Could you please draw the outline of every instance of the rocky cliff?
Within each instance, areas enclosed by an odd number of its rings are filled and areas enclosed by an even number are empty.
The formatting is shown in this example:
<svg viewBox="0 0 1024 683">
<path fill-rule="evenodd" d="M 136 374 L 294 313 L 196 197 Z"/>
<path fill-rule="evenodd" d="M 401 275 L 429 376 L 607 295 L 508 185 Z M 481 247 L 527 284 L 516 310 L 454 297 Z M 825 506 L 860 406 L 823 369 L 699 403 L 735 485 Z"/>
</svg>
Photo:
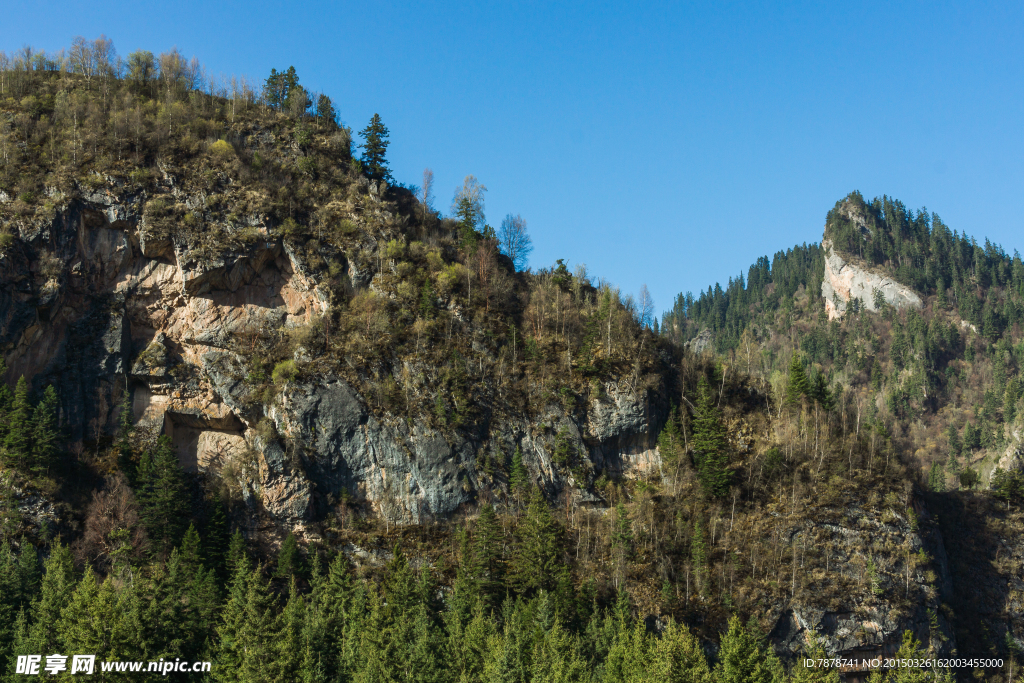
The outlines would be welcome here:
<svg viewBox="0 0 1024 683">
<path fill-rule="evenodd" d="M 896 308 L 913 307 L 920 308 L 923 302 L 916 292 L 885 275 L 875 272 L 865 266 L 860 266 L 847 262 L 837 253 L 828 239 L 823 239 L 822 248 L 826 251 L 825 274 L 821 286 L 821 291 L 830 321 L 842 317 L 853 301 L 857 299 L 857 306 L 876 312 L 881 301 Z"/>
<path fill-rule="evenodd" d="M 52 192 L 53 217 L 20 223 L 20 238 L 1 255 L 0 335 L 11 379 L 24 375 L 38 388 L 54 383 L 61 400 L 60 419 L 71 441 L 96 441 L 114 433 L 123 393 L 128 390 L 136 422 L 170 436 L 186 469 L 219 473 L 226 468 L 246 503 L 272 523 L 291 530 L 322 518 L 343 498 L 391 521 L 418 523 L 448 516 L 496 484 L 477 464 L 490 451 L 505 459 L 518 448 L 531 478 L 554 496 L 566 490 L 581 500 L 595 499 L 589 487 L 598 472 L 628 477 L 658 467 L 655 433 L 664 411 L 645 389 L 626 392 L 613 383 L 583 407 L 570 410 L 550 398 L 541 418 L 505 413 L 499 423 L 487 413 L 456 430 L 439 430 L 425 414 L 398 415 L 372 410 L 360 392 L 340 375 L 322 372 L 284 383 L 273 397 L 260 395 L 246 351 L 247 340 L 267 330 L 297 329 L 326 312 L 331 296 L 323 285 L 326 269 L 311 264 L 301 243 L 272 234 L 265 216 L 248 214 L 223 230 L 247 236 L 212 248 L 155 224 L 160 204 L 202 207 L 207 197 L 181 189 L 181 183 L 169 170 L 155 187 L 139 188 L 108 178 L 100 189 L 84 188 Z M 343 255 L 351 280 L 383 291 L 375 249 Z M 557 436 L 586 462 L 573 473 L 552 461 Z M 310 356 L 300 348 L 293 359 L 298 370 L 309 369 Z M 375 186 L 366 195 L 380 197 Z"/>
</svg>

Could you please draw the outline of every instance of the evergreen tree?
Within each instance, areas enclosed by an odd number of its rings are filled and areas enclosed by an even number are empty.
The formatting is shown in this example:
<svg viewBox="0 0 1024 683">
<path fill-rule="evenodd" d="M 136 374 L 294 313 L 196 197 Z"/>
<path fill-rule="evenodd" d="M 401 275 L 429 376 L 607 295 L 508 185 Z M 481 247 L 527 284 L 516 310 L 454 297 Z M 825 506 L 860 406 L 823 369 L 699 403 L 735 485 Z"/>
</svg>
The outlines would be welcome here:
<svg viewBox="0 0 1024 683">
<path fill-rule="evenodd" d="M 368 177 L 374 180 L 383 180 L 391 182 L 391 172 L 387 165 L 386 150 L 389 144 L 389 131 L 380 118 L 379 114 L 375 113 L 367 127 L 358 134 L 366 141 L 360 146 L 364 151 L 362 157 L 363 167 Z"/>
<path fill-rule="evenodd" d="M 179 547 L 172 550 L 154 593 L 148 621 L 159 624 L 162 632 L 157 640 L 165 645 L 161 656 L 197 659 L 208 639 L 214 636 L 213 626 L 216 622 L 220 605 L 220 597 L 217 582 L 212 571 L 204 565 L 201 555 L 201 541 L 194 527 L 190 525 Z"/>
<path fill-rule="evenodd" d="M 792 683 L 840 683 L 840 677 L 838 669 L 833 667 L 823 667 L 817 665 L 817 660 L 826 659 L 827 655 L 815 631 L 810 631 L 806 650 L 803 656 L 798 658 L 792 673 Z M 809 666 L 805 665 L 806 660 L 811 660 L 815 662 Z"/>
<path fill-rule="evenodd" d="M 943 467 L 937 462 L 933 462 L 932 466 L 929 471 L 928 480 L 929 489 L 934 492 L 942 492 L 946 490 L 945 471 Z"/>
<path fill-rule="evenodd" d="M 946 672 L 942 670 L 931 671 L 924 667 L 912 666 L 901 666 L 899 662 L 909 662 L 913 660 L 924 660 L 930 658 L 927 652 L 909 629 L 903 632 L 901 646 L 893 656 L 897 663 L 896 667 L 888 671 L 885 680 L 891 683 L 922 683 L 929 681 L 941 679 Z"/>
<path fill-rule="evenodd" d="M 679 423 L 678 408 L 673 406 L 664 427 L 659 434 L 658 443 L 659 454 L 663 461 L 670 469 L 675 470 L 679 465 L 684 449 L 684 440 Z"/>
<path fill-rule="evenodd" d="M 556 620 L 552 627 L 539 639 L 534 648 L 532 666 L 532 682 L 537 683 L 564 683 L 589 682 L 591 678 L 590 668 L 581 655 L 577 639 L 563 627 L 559 620 Z"/>
<path fill-rule="evenodd" d="M 794 353 L 790 366 L 787 386 L 786 391 L 786 402 L 790 405 L 798 405 L 802 398 L 811 396 L 812 390 L 799 355 Z"/>
<path fill-rule="evenodd" d="M 0 547 L 0 661 L 9 661 L 14 638 L 14 628 L 19 610 L 20 585 L 15 554 L 9 542 L 5 539 Z"/>
<path fill-rule="evenodd" d="M 275 651 L 275 645 L 280 629 L 276 606 L 276 599 L 270 588 L 261 566 L 249 573 L 247 563 L 241 563 L 233 582 L 229 599 L 222 612 L 223 622 L 218 632 L 219 640 L 219 665 L 215 674 L 215 680 L 251 683 L 276 682 L 274 667 L 267 665 L 267 655 Z"/>
<path fill-rule="evenodd" d="M 488 647 L 494 634 L 493 624 L 483 599 L 478 599 L 471 609 L 470 618 L 464 623 L 459 619 L 448 619 L 447 650 L 450 654 L 448 666 L 452 678 L 456 680 L 479 680 L 485 665 Z"/>
<path fill-rule="evenodd" d="M 759 636 L 743 626 L 738 617 L 734 616 L 730 618 L 728 632 L 723 636 L 719 656 L 719 666 L 717 670 L 717 680 L 721 683 L 782 683 L 784 677 L 780 662 L 770 646 L 762 646 Z"/>
<path fill-rule="evenodd" d="M 642 622 L 638 622 L 630 627 L 623 628 L 617 635 L 606 660 L 603 681 L 610 683 L 654 683 L 653 672 L 651 667 L 652 653 L 652 644 L 646 633 Z"/>
<path fill-rule="evenodd" d="M 269 662 L 269 666 L 273 671 L 274 679 L 280 681 L 299 681 L 299 672 L 302 666 L 304 655 L 305 622 L 307 609 L 305 599 L 298 591 L 294 575 L 291 575 L 289 596 L 281 615 L 281 629 L 276 636 L 273 659 Z"/>
<path fill-rule="evenodd" d="M 337 126 L 337 113 L 333 105 L 332 99 L 325 94 L 320 94 L 316 103 L 316 113 L 319 125 L 324 125 L 330 128 Z"/>
<path fill-rule="evenodd" d="M 146 639 L 142 631 L 142 620 L 132 584 L 127 584 L 118 589 L 110 576 L 101 585 L 91 569 L 87 569 L 76 589 L 69 604 L 63 610 L 58 629 L 65 652 L 96 654 L 98 659 L 109 661 L 144 659 L 147 654 L 144 648 Z"/>
<path fill-rule="evenodd" d="M 615 519 L 611 542 L 615 560 L 615 586 L 620 586 L 623 582 L 628 564 L 633 552 L 633 538 L 632 523 L 623 503 L 619 502 L 615 509 Z"/>
<path fill-rule="evenodd" d="M 493 507 L 486 503 L 481 510 L 480 516 L 474 526 L 472 554 L 470 572 L 474 582 L 476 591 L 488 605 L 493 607 L 499 604 L 504 592 L 504 570 L 503 543 L 501 526 Z"/>
<path fill-rule="evenodd" d="M 730 483 L 730 473 L 727 467 L 726 438 L 720 414 L 706 378 L 702 376 L 699 381 L 697 398 L 692 426 L 692 443 L 695 463 L 702 487 L 706 494 L 717 497 L 724 496 Z"/>
<path fill-rule="evenodd" d="M 517 530 L 510 571 L 510 583 L 521 592 L 532 594 L 540 590 L 554 591 L 558 589 L 567 573 L 567 569 L 562 561 L 562 529 L 553 518 L 540 490 L 535 489 L 525 517 Z"/>
<path fill-rule="evenodd" d="M 166 556 L 182 537 L 189 508 L 185 479 L 169 437 L 163 435 L 153 449 L 144 454 L 140 462 L 137 479 L 137 497 L 140 507 L 140 517 L 157 554 Z"/>
<path fill-rule="evenodd" d="M 64 646 L 59 630 L 61 612 L 70 602 L 76 588 L 71 550 L 55 541 L 45 562 L 38 600 L 34 602 L 31 611 L 32 619 L 27 631 L 26 638 L 17 654 L 29 654 L 63 652 Z"/>
<path fill-rule="evenodd" d="M 224 505 L 218 493 L 214 493 L 212 499 L 208 500 L 208 516 L 203 537 L 204 544 L 203 553 L 208 567 L 213 570 L 219 578 L 221 583 L 226 583 L 230 577 L 227 563 L 231 541 L 230 528 Z"/>
<path fill-rule="evenodd" d="M 135 483 L 136 467 L 131 446 L 131 437 L 134 430 L 134 426 L 130 392 L 125 390 L 122 396 L 118 421 L 118 429 L 115 443 L 118 453 L 118 465 L 128 478 L 129 482 Z"/>
<path fill-rule="evenodd" d="M 820 407 L 827 412 L 831 412 L 834 407 L 834 399 L 832 394 L 828 387 L 826 377 L 820 372 L 815 375 L 814 379 L 810 384 L 810 391 L 809 395 L 815 402 Z"/>
<path fill-rule="evenodd" d="M 23 375 L 17 382 L 10 406 L 7 412 L 7 431 L 4 441 L 4 445 L 10 462 L 18 467 L 23 468 L 28 460 L 31 451 L 32 417 L 32 408 L 29 401 L 29 387 Z"/>
<path fill-rule="evenodd" d="M 354 581 L 350 564 L 343 553 L 338 553 L 330 563 L 326 575 L 314 582 L 312 589 L 311 611 L 316 611 L 323 624 L 323 636 L 329 658 L 321 661 L 329 675 L 345 680 L 350 680 L 356 668 L 360 636 L 365 618 L 366 596 L 362 586 Z"/>
<path fill-rule="evenodd" d="M 56 458 L 58 437 L 57 414 L 58 398 L 53 386 L 49 384 L 44 391 L 43 396 L 35 408 L 33 416 L 33 430 L 34 436 L 31 454 L 31 470 L 38 475 L 48 473 Z"/>
<path fill-rule="evenodd" d="M 490 639 L 484 665 L 484 679 L 490 683 L 517 683 L 529 680 L 530 666 L 534 645 L 532 635 L 526 623 L 527 611 L 525 603 L 520 599 L 514 599 L 510 597 L 504 603 L 502 609 L 502 618 L 503 630 L 501 634 L 495 633 Z"/>
<path fill-rule="evenodd" d="M 714 679 L 699 640 L 684 626 L 672 620 L 654 643 L 651 665 L 652 680 L 660 682 L 685 683 L 711 683 Z"/>
<path fill-rule="evenodd" d="M 216 648 L 219 665 L 217 669 L 213 671 L 215 680 L 224 681 L 240 681 L 238 674 L 244 654 L 241 637 L 244 626 L 247 590 L 251 567 L 247 556 L 243 553 L 239 557 L 233 568 L 231 584 L 228 591 L 228 596 L 220 611 L 220 617 L 217 632 L 218 643 Z"/>
<path fill-rule="evenodd" d="M 521 449 L 517 446 L 513 455 L 509 478 L 509 483 L 514 493 L 519 494 L 523 493 L 529 485 L 529 478 L 528 473 L 522 459 L 522 454 Z"/>
<path fill-rule="evenodd" d="M 280 578 L 290 578 L 300 573 L 301 557 L 295 535 L 290 532 L 282 543 L 277 560 L 277 566 L 274 576 Z"/>
<path fill-rule="evenodd" d="M 247 566 L 249 562 L 249 557 L 246 542 L 240 530 L 236 530 L 231 537 L 226 559 L 225 564 L 229 576 L 234 577 L 239 567 Z"/>
<path fill-rule="evenodd" d="M 704 577 L 706 572 L 705 568 L 707 560 L 707 546 L 704 537 L 703 529 L 698 519 L 694 519 L 694 525 L 693 534 L 690 547 L 695 583 L 699 592 L 704 593 L 706 589 L 704 582 Z"/>
<path fill-rule="evenodd" d="M 42 577 L 37 549 L 23 537 L 19 545 L 18 561 L 16 570 L 19 589 L 16 595 L 17 599 L 15 604 L 18 609 L 27 609 L 36 596 L 40 586 Z"/>
</svg>

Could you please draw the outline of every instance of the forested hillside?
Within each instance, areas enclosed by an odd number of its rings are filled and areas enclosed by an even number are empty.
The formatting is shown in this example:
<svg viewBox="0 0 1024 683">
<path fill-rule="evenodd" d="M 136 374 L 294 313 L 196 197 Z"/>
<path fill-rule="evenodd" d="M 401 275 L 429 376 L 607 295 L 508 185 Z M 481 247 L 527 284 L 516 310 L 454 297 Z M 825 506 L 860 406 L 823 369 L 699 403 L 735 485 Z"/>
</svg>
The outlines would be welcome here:
<svg viewBox="0 0 1024 683">
<path fill-rule="evenodd" d="M 397 182 L 387 163 L 389 131 L 378 115 L 353 137 L 328 96 L 308 90 L 290 68 L 258 81 L 208 79 L 201 64 L 176 52 L 117 55 L 110 40 L 78 41 L 65 53 L 0 55 L 0 333 L 5 381 L 0 390 L 0 662 L 14 682 L 16 654 L 88 653 L 107 661 L 212 661 L 211 674 L 171 673 L 169 679 L 244 681 L 839 681 L 838 671 L 803 667 L 804 656 L 999 656 L 1004 666 L 955 672 L 1005 681 L 1020 643 L 1021 477 L 1010 452 L 1021 421 L 1021 259 L 966 243 L 933 218 L 851 195 L 829 213 L 825 236 L 852 262 L 888 272 L 926 297 L 923 309 L 853 308 L 831 322 L 820 294 L 828 251 L 813 243 L 764 259 L 726 287 L 680 298 L 658 327 L 646 290 L 636 300 L 579 267 L 527 268 L 530 239 L 521 215 L 487 223 L 483 184 L 468 175 L 446 215 L 433 207 L 432 174 L 418 188 Z M 951 680 L 953 672 L 935 667 L 889 671 L 890 680 Z M 971 603 L 965 585 L 985 588 L 985 604 Z M 711 349 L 686 345 L 707 328 Z M 997 484 L 994 494 L 977 491 L 980 476 Z"/>
</svg>

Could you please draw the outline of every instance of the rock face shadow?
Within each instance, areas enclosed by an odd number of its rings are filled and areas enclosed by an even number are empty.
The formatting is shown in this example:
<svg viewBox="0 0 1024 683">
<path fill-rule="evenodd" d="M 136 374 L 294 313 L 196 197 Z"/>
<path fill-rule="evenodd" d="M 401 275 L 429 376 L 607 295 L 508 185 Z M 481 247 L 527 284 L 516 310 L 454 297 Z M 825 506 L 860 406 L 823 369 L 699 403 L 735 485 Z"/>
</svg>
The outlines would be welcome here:
<svg viewBox="0 0 1024 683">
<path fill-rule="evenodd" d="M 190 472 L 205 471 L 212 467 L 217 468 L 234 454 L 245 450 L 246 444 L 243 436 L 244 426 L 239 419 L 232 414 L 227 418 L 210 418 L 205 416 L 167 411 L 165 415 L 164 432 L 171 440 L 183 469 Z"/>
</svg>

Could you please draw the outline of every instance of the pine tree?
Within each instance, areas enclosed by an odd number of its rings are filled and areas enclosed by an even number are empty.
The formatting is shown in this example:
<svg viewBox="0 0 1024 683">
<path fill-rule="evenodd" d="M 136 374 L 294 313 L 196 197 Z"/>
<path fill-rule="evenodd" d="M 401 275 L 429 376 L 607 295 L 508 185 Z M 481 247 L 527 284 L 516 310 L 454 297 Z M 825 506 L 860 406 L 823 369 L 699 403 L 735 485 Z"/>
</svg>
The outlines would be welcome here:
<svg viewBox="0 0 1024 683">
<path fill-rule="evenodd" d="M 693 533 L 690 550 L 696 587 L 703 594 L 707 588 L 704 584 L 705 567 L 707 559 L 707 546 L 704 537 L 704 532 L 699 520 L 695 519 Z"/>
<path fill-rule="evenodd" d="M 87 569 L 68 604 L 63 611 L 58 629 L 65 652 L 80 652 L 95 653 L 97 658 L 109 661 L 143 659 L 145 655 L 144 647 L 146 642 L 139 606 L 132 582 L 116 587 L 113 577 L 108 577 L 101 585 L 91 569 Z"/>
<path fill-rule="evenodd" d="M 494 633 L 493 624 L 483 599 L 477 601 L 472 610 L 471 617 L 465 626 L 450 629 L 448 634 L 449 650 L 453 656 L 452 673 L 462 679 L 474 680 L 478 679 L 484 667 L 486 658 L 486 649 Z"/>
<path fill-rule="evenodd" d="M 320 94 L 317 99 L 316 108 L 316 113 L 319 125 L 324 125 L 330 128 L 337 126 L 337 113 L 333 105 L 331 98 L 325 94 Z"/>
<path fill-rule="evenodd" d="M 702 376 L 698 383 L 698 392 L 692 427 L 692 443 L 695 463 L 702 487 L 706 494 L 717 497 L 724 496 L 730 483 L 730 473 L 727 467 L 726 438 L 719 410 L 716 405 L 707 380 Z"/>
<path fill-rule="evenodd" d="M 304 654 L 303 645 L 307 607 L 305 599 L 298 591 L 294 575 L 292 575 L 288 600 L 281 614 L 281 629 L 277 634 L 275 639 L 274 656 L 267 667 L 272 669 L 275 680 L 282 681 L 297 681 Z"/>
<path fill-rule="evenodd" d="M 295 534 L 290 532 L 282 543 L 277 560 L 277 566 L 274 576 L 280 578 L 290 578 L 300 573 L 301 558 Z"/>
<path fill-rule="evenodd" d="M 204 544 L 203 551 L 207 566 L 214 571 L 222 583 L 227 583 L 230 573 L 227 567 L 227 562 L 231 540 L 230 528 L 224 505 L 220 498 L 219 494 L 215 493 L 208 502 L 208 516 L 203 537 Z"/>
<path fill-rule="evenodd" d="M 605 663 L 604 681 L 611 683 L 656 683 L 652 676 L 654 672 L 651 667 L 652 653 L 652 644 L 646 633 L 643 623 L 638 621 L 631 627 L 623 629 L 617 636 L 612 646 Z"/>
<path fill-rule="evenodd" d="M 787 404 L 792 406 L 799 405 L 802 398 L 811 396 L 811 387 L 799 355 L 794 353 L 791 361 L 786 392 L 786 400 Z"/>
<path fill-rule="evenodd" d="M 897 683 L 922 683 L 936 679 L 935 673 L 946 673 L 942 670 L 930 671 L 924 667 L 912 666 L 900 666 L 899 662 L 910 662 L 914 660 L 924 660 L 930 657 L 909 629 L 903 632 L 901 645 L 893 657 L 897 662 L 897 666 L 889 670 L 886 677 L 886 682 Z"/>
<path fill-rule="evenodd" d="M 383 180 L 391 182 L 391 172 L 387 165 L 386 150 L 389 144 L 389 131 L 383 123 L 379 114 L 375 113 L 367 127 L 358 134 L 366 141 L 360 147 L 364 150 L 362 158 L 363 167 L 368 177 L 374 180 Z"/>
<path fill-rule="evenodd" d="M 137 479 L 137 497 L 140 507 L 140 517 L 158 555 L 166 556 L 182 537 L 188 515 L 188 497 L 184 476 L 169 438 L 165 435 L 160 437 L 156 447 L 144 454 L 140 462 Z"/>
<path fill-rule="evenodd" d="M 517 446 L 513 455 L 509 478 L 509 483 L 513 492 L 518 495 L 522 494 L 529 485 L 529 475 L 523 462 L 521 449 Z"/>
<path fill-rule="evenodd" d="M 201 554 L 202 543 L 194 526 L 190 525 L 179 547 L 173 549 L 165 565 L 165 572 L 157 593 L 157 604 L 153 607 L 160 613 L 157 621 L 166 626 L 163 639 L 168 645 L 165 656 L 196 658 L 207 640 L 214 635 L 213 629 L 220 605 L 220 596 L 217 582 L 212 571 L 205 566 Z"/>
<path fill-rule="evenodd" d="M 502 556 L 502 533 L 501 526 L 493 507 L 488 503 L 482 507 L 480 516 L 474 526 L 470 572 L 475 585 L 475 591 L 488 605 L 493 607 L 498 605 L 504 592 L 504 560 Z"/>
<path fill-rule="evenodd" d="M 819 372 L 815 376 L 813 382 L 810 383 L 810 396 L 816 403 L 820 407 L 827 412 L 831 412 L 834 407 L 834 399 L 832 393 L 829 389 L 825 375 Z"/>
<path fill-rule="evenodd" d="M 17 609 L 28 608 L 37 595 L 41 582 L 42 577 L 37 549 L 23 537 L 19 545 L 18 561 L 16 569 L 19 589 L 17 595 Z"/>
<path fill-rule="evenodd" d="M 679 425 L 678 408 L 673 406 L 664 427 L 659 434 L 658 443 L 659 454 L 663 462 L 673 471 L 679 466 L 684 447 L 683 435 Z"/>
<path fill-rule="evenodd" d="M 331 658 L 325 663 L 328 673 L 348 681 L 355 672 L 361 632 L 366 614 L 366 595 L 362 585 L 354 582 L 351 565 L 343 553 L 338 553 L 330 563 L 326 574 L 320 582 L 313 583 L 313 604 L 322 616 L 324 627 L 324 639 Z"/>
<path fill-rule="evenodd" d="M 826 659 L 827 655 L 818 636 L 814 631 L 810 631 L 806 650 L 803 656 L 798 658 L 792 673 L 792 683 L 841 683 L 838 668 L 817 666 L 817 660 Z M 807 660 L 811 660 L 816 663 L 809 666 L 804 665 Z"/>
<path fill-rule="evenodd" d="M 267 655 L 274 651 L 275 642 L 280 629 L 276 606 L 276 599 L 270 588 L 261 566 L 250 572 L 246 562 L 239 565 L 232 586 L 228 602 L 222 611 L 223 621 L 219 631 L 218 661 L 220 665 L 215 673 L 215 680 L 251 683 L 269 683 L 276 680 L 273 668 L 267 665 Z"/>
<path fill-rule="evenodd" d="M 134 430 L 133 416 L 130 393 L 125 389 L 122 396 L 118 421 L 119 426 L 115 443 L 118 453 L 118 465 L 128 478 L 129 482 L 135 482 L 135 465 L 131 444 L 131 437 Z"/>
<path fill-rule="evenodd" d="M 711 683 L 714 679 L 699 640 L 684 626 L 671 620 L 663 631 L 660 638 L 656 639 L 652 656 L 651 669 L 653 680 L 677 683 Z"/>
<path fill-rule="evenodd" d="M 9 661 L 14 638 L 14 626 L 19 610 L 18 606 L 20 590 L 20 585 L 15 554 L 9 542 L 5 539 L 0 547 L 0 661 Z"/>
<path fill-rule="evenodd" d="M 40 475 L 48 473 L 56 458 L 58 437 L 57 416 L 58 398 L 53 386 L 49 384 L 44 391 L 43 396 L 35 408 L 33 416 L 33 440 L 31 454 L 31 468 L 34 474 Z"/>
<path fill-rule="evenodd" d="M 246 542 L 240 530 L 236 530 L 231 537 L 226 559 L 225 563 L 227 572 L 230 577 L 234 577 L 239 567 L 248 566 L 249 558 Z"/>
<path fill-rule="evenodd" d="M 716 679 L 721 683 L 782 683 L 783 673 L 779 660 L 770 646 L 762 647 L 759 636 L 744 626 L 737 616 L 730 617 L 728 632 L 722 638 Z"/>
<path fill-rule="evenodd" d="M 553 518 L 539 489 L 535 489 L 525 517 L 516 532 L 517 541 L 513 553 L 510 571 L 510 583 L 521 592 L 532 594 L 540 590 L 554 591 L 558 589 L 562 579 L 568 572 L 562 561 L 562 529 Z"/>
<path fill-rule="evenodd" d="M 23 469 L 30 456 L 32 442 L 31 438 L 32 430 L 32 408 L 29 401 L 29 388 L 24 376 L 21 376 L 16 385 L 11 404 L 7 412 L 7 431 L 4 442 L 4 446 L 7 452 L 7 456 L 14 465 Z"/>
<path fill-rule="evenodd" d="M 564 683 L 589 682 L 591 678 L 590 668 L 581 655 L 579 645 L 575 637 L 564 628 L 558 620 L 538 641 L 534 648 L 532 666 L 532 682 L 537 683 Z"/>
<path fill-rule="evenodd" d="M 239 681 L 238 674 L 244 654 L 242 647 L 241 637 L 245 616 L 247 586 L 250 573 L 250 564 L 246 555 L 242 553 L 234 566 L 227 599 L 220 611 L 220 617 L 217 632 L 218 643 L 216 648 L 219 665 L 214 672 L 214 679 L 220 681 Z"/>
<path fill-rule="evenodd" d="M 615 559 L 615 586 L 620 586 L 623 581 L 628 563 L 632 556 L 633 548 L 633 538 L 632 523 L 623 503 L 619 502 L 615 509 L 615 515 L 614 530 L 612 534 L 611 543 Z"/>
<path fill-rule="evenodd" d="M 27 633 L 23 654 L 63 652 L 63 643 L 58 630 L 61 612 L 70 602 L 76 587 L 72 557 L 69 549 L 58 542 L 55 542 L 45 563 L 38 599 L 31 610 L 32 620 Z"/>
</svg>

